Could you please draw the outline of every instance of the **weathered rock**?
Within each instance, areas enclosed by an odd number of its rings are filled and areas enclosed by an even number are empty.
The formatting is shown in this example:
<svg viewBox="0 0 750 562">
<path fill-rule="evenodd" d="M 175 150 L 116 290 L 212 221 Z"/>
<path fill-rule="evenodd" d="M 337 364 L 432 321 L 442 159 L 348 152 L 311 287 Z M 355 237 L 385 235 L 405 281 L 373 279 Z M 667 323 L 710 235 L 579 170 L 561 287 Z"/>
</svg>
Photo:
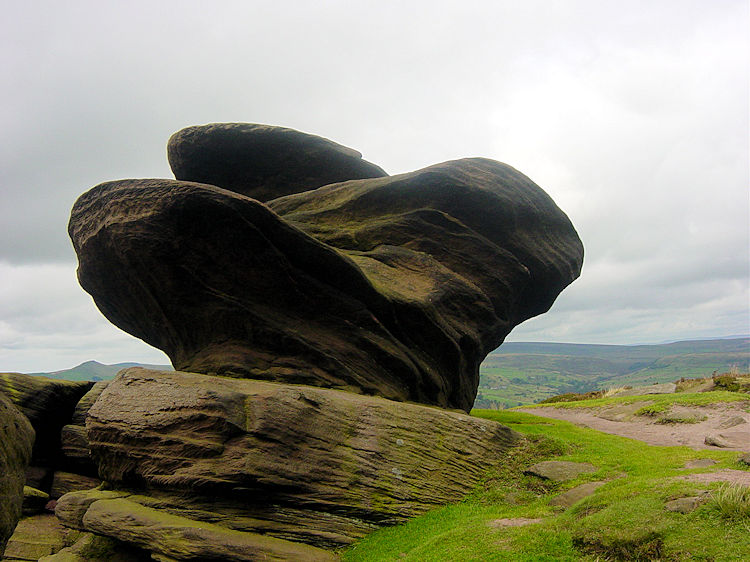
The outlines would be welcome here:
<svg viewBox="0 0 750 562">
<path fill-rule="evenodd" d="M 21 413 L 4 395 L 0 394 L 0 556 L 2 554 L 8 539 L 11 535 L 21 515 L 22 504 L 24 496 L 25 469 L 30 459 L 34 437 L 34 432 L 29 422 Z"/>
<path fill-rule="evenodd" d="M 170 166 L 177 179 L 213 185 L 248 196 L 260 201 L 266 201 L 290 194 L 315 189 L 324 185 L 348 180 L 383 177 L 387 175 L 380 167 L 363 160 L 360 153 L 324 138 L 285 128 L 258 124 L 238 123 L 220 123 L 188 127 L 177 132 L 169 140 L 167 149 Z"/>
<path fill-rule="evenodd" d="M 747 420 L 742 416 L 736 415 L 738 416 L 733 416 L 721 422 L 718 427 L 721 429 L 727 429 L 735 427 L 739 425 L 746 424 Z"/>
<path fill-rule="evenodd" d="M 97 476 L 97 468 L 91 459 L 85 427 L 85 419 L 90 408 L 107 385 L 107 382 L 97 382 L 91 388 L 77 403 L 69 424 L 64 426 L 61 431 L 61 460 L 60 467 L 68 471 L 91 477 Z"/>
<path fill-rule="evenodd" d="M 518 323 L 548 310 L 561 290 L 580 274 L 584 248 L 568 218 L 538 186 L 509 166 L 487 159 L 465 159 L 439 164 L 409 174 L 344 182 L 268 201 L 268 207 L 246 196 L 209 185 L 167 180 L 126 180 L 99 185 L 80 197 L 73 208 L 69 231 L 79 258 L 79 280 L 108 319 L 124 330 L 165 351 L 178 370 L 315 385 L 469 410 L 476 396 L 479 363 Z"/>
<path fill-rule="evenodd" d="M 210 523 L 196 521 L 156 510 L 125 499 L 96 500 L 87 511 L 83 519 L 84 526 L 91 531 L 151 550 L 178 560 L 230 560 L 245 561 L 268 560 L 309 562 L 318 561 L 332 561 L 336 559 L 332 554 L 322 549 L 277 538 L 233 530 Z"/>
<path fill-rule="evenodd" d="M 109 383 L 105 381 L 95 382 L 91 387 L 81 398 L 77 403 L 70 423 L 74 425 L 85 426 L 85 421 L 88 411 Z"/>
<path fill-rule="evenodd" d="M 239 529 L 331 547 L 346 544 L 381 525 L 399 522 L 464 496 L 505 453 L 518 437 L 513 431 L 494 422 L 436 408 L 320 388 L 133 368 L 119 373 L 90 410 L 87 425 L 92 454 L 100 468 L 100 476 L 116 487 L 150 496 L 137 500 L 145 505 Z"/>
<path fill-rule="evenodd" d="M 705 501 L 706 497 L 704 496 L 697 496 L 693 497 L 683 497 L 672 500 L 665 503 L 665 509 L 668 511 L 686 514 L 695 510 L 699 505 Z"/>
<path fill-rule="evenodd" d="M 623 390 L 616 393 L 616 396 L 633 396 L 675 393 L 677 387 L 675 383 L 661 383 L 645 386 L 641 386 Z"/>
<path fill-rule="evenodd" d="M 82 533 L 80 538 L 71 546 L 67 547 L 52 555 L 40 558 L 38 562 L 149 562 L 153 559 L 148 551 L 131 546 L 111 538 L 89 533 Z"/>
<path fill-rule="evenodd" d="M 0 373 L 0 393 L 4 394 L 21 410 L 31 423 L 36 433 L 33 449 L 32 462 L 36 465 L 53 465 L 58 459 L 60 448 L 60 435 L 62 427 L 70 422 L 76 405 L 80 399 L 92 386 L 92 382 L 78 382 L 52 379 L 45 377 L 14 373 Z"/>
<path fill-rule="evenodd" d="M 83 474 L 92 475 L 96 475 L 96 468 L 91 458 L 88 443 L 85 426 L 69 424 L 64 426 L 61 431 L 61 451 L 63 462 L 63 466 L 68 470 Z"/>
<path fill-rule="evenodd" d="M 23 486 L 23 494 L 22 515 L 27 516 L 38 514 L 44 511 L 49 499 L 49 494 L 40 490 L 27 486 Z"/>
<path fill-rule="evenodd" d="M 746 453 L 742 455 L 741 455 L 738 460 L 739 463 L 744 464 L 750 466 L 750 453 Z"/>
<path fill-rule="evenodd" d="M 92 489 L 72 492 L 67 493 L 58 500 L 55 511 L 55 514 L 62 524 L 72 529 L 85 530 L 83 523 L 83 517 L 90 506 L 96 501 L 104 499 L 115 499 L 130 496 L 127 492 L 111 490 Z"/>
<path fill-rule="evenodd" d="M 5 552 L 5 558 L 11 560 L 20 560 L 37 561 L 42 557 L 56 553 L 63 548 L 72 544 L 77 540 L 79 533 L 62 526 L 53 514 L 44 514 L 25 518 L 20 521 L 8 543 Z"/>
<path fill-rule="evenodd" d="M 66 494 L 71 492 L 95 488 L 101 484 L 101 480 L 97 478 L 83 475 L 75 473 L 71 473 L 57 470 L 54 474 L 50 495 L 51 499 L 57 499 Z"/>
<path fill-rule="evenodd" d="M 533 475 L 545 479 L 561 482 L 573 479 L 582 474 L 595 472 L 599 469 L 588 463 L 582 463 L 567 461 L 543 461 L 533 465 L 523 472 L 524 474 Z"/>
<path fill-rule="evenodd" d="M 48 466 L 32 466 L 27 466 L 25 479 L 26 485 L 35 488 L 42 490 L 49 490 L 51 485 L 53 473 L 54 472 L 52 468 Z"/>
<path fill-rule="evenodd" d="M 568 508 L 585 498 L 593 494 L 599 487 L 603 486 L 606 482 L 598 481 L 600 482 L 587 482 L 566 491 L 551 499 L 549 503 L 552 505 Z"/>
<path fill-rule="evenodd" d="M 704 443 L 707 445 L 722 448 L 734 448 L 735 444 L 729 439 L 725 436 L 721 434 L 717 434 L 715 435 L 707 435 L 704 439 Z"/>
</svg>

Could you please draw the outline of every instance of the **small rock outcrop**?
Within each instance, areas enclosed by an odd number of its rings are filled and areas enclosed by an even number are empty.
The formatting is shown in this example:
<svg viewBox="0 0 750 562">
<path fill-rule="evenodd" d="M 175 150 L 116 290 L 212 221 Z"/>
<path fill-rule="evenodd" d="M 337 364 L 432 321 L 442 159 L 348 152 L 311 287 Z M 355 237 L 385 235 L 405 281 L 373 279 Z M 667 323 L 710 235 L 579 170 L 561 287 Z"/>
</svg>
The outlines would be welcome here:
<svg viewBox="0 0 750 562">
<path fill-rule="evenodd" d="M 552 505 L 567 508 L 571 507 L 583 499 L 594 494 L 599 487 L 603 486 L 606 482 L 600 481 L 595 482 L 587 482 L 566 491 L 551 499 L 549 503 Z"/>
<path fill-rule="evenodd" d="M 242 124 L 224 124 L 184 129 L 170 139 L 169 158 L 178 180 L 123 180 L 101 184 L 80 197 L 72 210 L 69 232 L 79 259 L 78 280 L 111 322 L 167 353 L 177 370 L 327 387 L 469 411 L 477 393 L 479 363 L 522 321 L 547 311 L 559 293 L 580 274 L 584 249 L 571 223 L 549 196 L 524 175 L 505 164 L 481 158 L 457 160 L 390 177 L 352 151 L 324 139 L 281 128 Z"/>
<path fill-rule="evenodd" d="M 34 438 L 34 431 L 30 423 L 12 403 L 4 395 L 0 394 L 0 554 L 1 556 L 11 535 L 21 515 L 24 496 L 25 471 L 31 455 Z"/>
</svg>

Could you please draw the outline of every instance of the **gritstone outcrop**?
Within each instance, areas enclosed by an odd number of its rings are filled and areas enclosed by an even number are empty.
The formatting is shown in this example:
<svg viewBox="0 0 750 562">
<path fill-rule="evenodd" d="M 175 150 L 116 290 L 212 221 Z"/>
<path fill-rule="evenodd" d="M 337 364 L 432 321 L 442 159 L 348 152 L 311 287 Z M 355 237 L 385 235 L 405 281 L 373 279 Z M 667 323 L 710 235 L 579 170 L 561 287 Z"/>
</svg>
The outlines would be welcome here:
<svg viewBox="0 0 750 562">
<path fill-rule="evenodd" d="M 548 310 L 559 293 L 580 274 L 584 249 L 569 219 L 543 190 L 510 166 L 482 158 L 456 160 L 390 177 L 352 151 L 326 140 L 287 129 L 257 125 L 225 124 L 189 128 L 173 135 L 168 149 L 177 180 L 122 180 L 101 184 L 80 197 L 73 208 L 69 229 L 79 260 L 78 278 L 103 313 L 117 326 L 166 352 L 177 370 L 217 375 L 313 385 L 469 411 L 476 396 L 479 364 L 518 323 Z"/>
</svg>

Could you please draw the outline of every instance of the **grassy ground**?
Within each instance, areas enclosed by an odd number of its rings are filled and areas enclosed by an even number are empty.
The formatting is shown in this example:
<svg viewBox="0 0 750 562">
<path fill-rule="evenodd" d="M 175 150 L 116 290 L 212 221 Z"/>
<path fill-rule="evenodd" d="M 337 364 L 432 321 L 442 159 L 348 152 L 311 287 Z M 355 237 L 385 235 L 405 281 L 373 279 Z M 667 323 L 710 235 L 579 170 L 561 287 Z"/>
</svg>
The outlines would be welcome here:
<svg viewBox="0 0 750 562">
<path fill-rule="evenodd" d="M 567 408 L 594 408 L 647 401 L 651 403 L 649 407 L 655 412 L 667 410 L 673 403 L 685 406 L 698 406 L 724 402 L 739 402 L 748 400 L 748 394 L 724 391 L 711 391 L 713 392 L 660 394 L 635 396 L 616 396 L 568 402 L 554 402 L 524 406 L 524 408 L 546 407 Z"/>
<path fill-rule="evenodd" d="M 723 561 L 748 560 L 750 556 L 750 519 L 747 494 L 724 494 L 721 504 L 710 498 L 692 513 L 684 514 L 665 511 L 665 502 L 678 497 L 698 495 L 703 490 L 719 491 L 721 484 L 698 484 L 675 479 L 679 475 L 723 468 L 739 469 L 738 453 L 722 451 L 694 451 L 685 447 L 658 447 L 562 422 L 513 411 L 475 410 L 474 415 L 503 423 L 524 434 L 526 438 L 519 447 L 508 454 L 504 463 L 466 500 L 431 512 L 402 525 L 377 531 L 343 553 L 345 561 L 479 561 L 654 560 L 677 561 L 686 560 Z M 562 484 L 551 484 L 523 474 L 522 470 L 535 462 L 547 459 L 591 462 L 599 471 Z M 549 505 L 550 498 L 583 482 L 608 480 L 594 495 L 566 510 Z M 490 525 L 495 519 L 520 518 L 542 518 L 541 522 L 526 526 L 497 528 Z M 681 470 L 687 460 L 710 457 L 720 462 L 709 469 Z M 717 400 L 729 400 L 728 396 L 716 395 Z"/>
</svg>

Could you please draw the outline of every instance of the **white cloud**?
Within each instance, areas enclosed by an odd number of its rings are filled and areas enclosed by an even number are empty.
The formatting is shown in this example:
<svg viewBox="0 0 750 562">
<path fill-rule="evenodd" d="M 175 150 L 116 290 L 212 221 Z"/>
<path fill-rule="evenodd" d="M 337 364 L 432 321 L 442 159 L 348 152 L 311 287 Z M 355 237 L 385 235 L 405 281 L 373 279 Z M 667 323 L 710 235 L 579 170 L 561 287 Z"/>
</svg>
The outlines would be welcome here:
<svg viewBox="0 0 750 562">
<path fill-rule="evenodd" d="M 82 362 L 93 359 L 108 364 L 134 360 L 168 365 L 169 361 L 163 353 L 114 327 L 97 310 L 91 298 L 78 287 L 73 267 L 57 264 L 31 265 L 12 265 L 0 261 L 0 364 L 0 371 L 21 372 L 34 372 L 53 371 L 74 366 Z"/>
<path fill-rule="evenodd" d="M 561 295 L 551 313 L 518 327 L 511 337 L 627 343 L 750 331 L 748 316 L 748 72 L 747 2 L 739 0 L 631 0 L 373 2 L 361 0 L 292 1 L 148 2 L 112 3 L 77 0 L 73 2 L 14 3 L 0 23 L 0 62 L 6 70 L 0 117 L 0 274 L 0 369 L 67 360 L 97 358 L 101 360 L 152 360 L 153 350 L 108 324 L 73 279 L 75 258 L 65 231 L 69 210 L 77 196 L 100 181 L 125 177 L 169 177 L 164 145 L 170 134 L 186 125 L 217 121 L 248 121 L 284 125 L 327 137 L 363 152 L 364 156 L 393 174 L 464 156 L 487 156 L 508 163 L 541 184 L 570 216 L 587 247 L 583 277 Z"/>
</svg>

